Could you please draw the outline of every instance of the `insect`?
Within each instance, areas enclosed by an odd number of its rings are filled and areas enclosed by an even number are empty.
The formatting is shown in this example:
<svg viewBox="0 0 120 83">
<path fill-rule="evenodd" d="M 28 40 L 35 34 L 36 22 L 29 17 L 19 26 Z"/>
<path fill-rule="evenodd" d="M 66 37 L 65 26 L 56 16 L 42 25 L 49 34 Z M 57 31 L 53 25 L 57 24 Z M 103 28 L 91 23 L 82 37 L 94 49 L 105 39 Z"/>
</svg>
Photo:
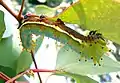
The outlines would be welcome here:
<svg viewBox="0 0 120 83">
<path fill-rule="evenodd" d="M 44 16 L 42 16 L 28 15 L 24 17 L 24 19 L 23 23 L 20 28 L 20 36 L 22 41 L 23 47 L 29 50 L 34 50 L 35 44 L 36 43 L 32 41 L 32 37 L 31 36 L 32 34 L 39 35 L 44 35 L 48 37 L 52 38 L 64 44 L 69 46 L 69 47 L 75 51 L 80 54 L 80 59 L 83 58 L 85 58 L 85 61 L 89 59 L 92 59 L 94 63 L 95 66 L 97 62 L 100 66 L 100 61 L 104 53 L 108 52 L 109 49 L 108 48 L 106 45 L 106 41 L 105 40 L 102 36 L 102 34 L 97 32 L 96 30 L 90 31 L 88 35 L 86 36 L 85 36 L 66 26 L 62 20 L 58 18 L 56 21 L 51 20 L 51 19 Z"/>
</svg>

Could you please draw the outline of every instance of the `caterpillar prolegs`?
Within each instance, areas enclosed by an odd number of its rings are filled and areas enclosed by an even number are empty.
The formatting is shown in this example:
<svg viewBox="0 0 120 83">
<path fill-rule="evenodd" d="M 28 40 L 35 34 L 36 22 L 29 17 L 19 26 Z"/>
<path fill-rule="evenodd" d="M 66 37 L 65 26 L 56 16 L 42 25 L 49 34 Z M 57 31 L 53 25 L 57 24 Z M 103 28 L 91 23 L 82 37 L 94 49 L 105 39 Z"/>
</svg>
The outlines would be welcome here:
<svg viewBox="0 0 120 83">
<path fill-rule="evenodd" d="M 39 35 L 44 35 L 48 37 L 52 38 L 64 44 L 66 44 L 72 49 L 78 53 L 79 53 L 81 58 L 85 58 L 85 60 L 90 59 L 90 58 L 93 59 L 94 64 L 98 63 L 100 66 L 100 60 L 104 53 L 108 52 L 109 50 L 107 46 L 106 47 L 106 42 L 104 38 L 103 39 L 102 34 L 98 33 L 96 32 L 98 31 L 90 31 L 88 35 L 86 36 L 83 35 L 77 32 L 66 26 L 62 20 L 58 18 L 56 21 L 51 20 L 51 19 L 44 16 L 39 16 L 41 17 L 34 15 L 26 15 L 23 21 L 23 23 L 20 27 L 20 35 L 23 47 L 28 50 L 34 49 L 34 45 L 32 40 L 32 36 L 31 36 L 32 34 Z"/>
</svg>

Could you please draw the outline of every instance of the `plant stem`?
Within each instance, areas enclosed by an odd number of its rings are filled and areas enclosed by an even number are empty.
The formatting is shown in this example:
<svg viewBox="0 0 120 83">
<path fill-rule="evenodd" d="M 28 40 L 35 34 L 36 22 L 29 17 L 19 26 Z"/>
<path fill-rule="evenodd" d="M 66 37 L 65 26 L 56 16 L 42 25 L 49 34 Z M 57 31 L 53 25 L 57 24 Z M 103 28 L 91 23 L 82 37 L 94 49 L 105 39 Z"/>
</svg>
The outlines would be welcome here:
<svg viewBox="0 0 120 83">
<path fill-rule="evenodd" d="M 43 72 L 55 72 L 59 70 L 55 70 L 43 69 L 29 69 L 25 71 L 20 73 L 21 74 L 16 75 L 15 77 L 11 78 L 4 74 L 5 73 L 0 72 L 0 78 L 4 79 L 6 82 L 4 83 L 8 83 L 15 82 L 16 83 L 16 81 L 14 81 L 28 72 L 28 71 L 32 70 L 34 72 L 38 72 L 36 73 Z M 17 81 L 17 83 L 18 83 L 18 82 Z"/>
<path fill-rule="evenodd" d="M 3 0 L 0 0 L 0 4 L 11 14 L 15 17 L 18 22 L 22 22 L 20 21 L 24 18 L 22 16 L 18 18 L 18 15 L 13 12 L 6 4 Z"/>
<path fill-rule="evenodd" d="M 35 60 L 33 51 L 31 49 L 31 55 L 36 69 L 38 69 L 37 64 Z M 40 80 L 40 83 L 42 83 L 41 77 L 39 73 L 40 72 L 37 72 L 39 80 Z"/>
<path fill-rule="evenodd" d="M 56 72 L 58 70 L 54 70 L 44 69 L 30 69 L 34 72 Z"/>
<path fill-rule="evenodd" d="M 10 78 L 6 75 L 4 73 L 0 72 L 0 78 L 4 79 L 6 81 L 10 80 L 12 78 Z"/>
<path fill-rule="evenodd" d="M 22 76 L 28 72 L 28 70 L 27 70 L 23 72 L 10 79 L 6 82 L 4 83 L 12 83 L 17 79 Z"/>
<path fill-rule="evenodd" d="M 25 0 L 22 0 L 21 10 L 20 8 L 20 10 L 17 18 L 20 20 L 24 19 L 21 17 L 23 17 L 22 14 L 23 9 L 25 2 Z"/>
</svg>

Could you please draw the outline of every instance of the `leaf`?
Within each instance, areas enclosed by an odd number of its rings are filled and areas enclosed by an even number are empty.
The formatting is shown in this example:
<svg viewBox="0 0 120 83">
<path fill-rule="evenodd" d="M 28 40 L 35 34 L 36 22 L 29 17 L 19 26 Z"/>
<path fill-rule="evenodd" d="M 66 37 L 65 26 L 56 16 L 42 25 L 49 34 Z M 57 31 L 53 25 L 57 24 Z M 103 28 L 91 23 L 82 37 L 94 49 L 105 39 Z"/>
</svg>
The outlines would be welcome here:
<svg viewBox="0 0 120 83">
<path fill-rule="evenodd" d="M 61 4 L 63 0 L 46 0 L 46 4 L 51 7 L 55 7 Z"/>
<path fill-rule="evenodd" d="M 98 83 L 98 82 L 92 79 L 87 76 L 84 76 L 80 75 L 67 72 L 59 72 L 55 74 L 58 75 L 62 75 L 73 78 L 76 82 L 77 83 Z"/>
<path fill-rule="evenodd" d="M 14 66 L 14 62 L 17 58 L 19 56 L 19 52 L 17 51 L 20 49 L 17 49 L 14 47 L 15 43 L 13 43 L 12 36 L 11 36 L 7 38 L 3 38 L 0 42 L 0 65 L 3 66 L 13 68 Z"/>
<path fill-rule="evenodd" d="M 0 72 L 1 72 L 10 77 L 14 77 L 16 74 L 15 70 L 13 70 L 13 69 L 9 67 L 5 67 L 0 65 Z M 0 83 L 4 83 L 6 82 L 1 79 L 0 80 Z"/>
<path fill-rule="evenodd" d="M 73 23 L 74 24 L 78 24 L 84 27 L 86 23 L 86 19 L 85 14 L 83 7 L 79 1 L 77 2 L 76 3 L 71 5 L 71 6 L 66 9 L 61 13 L 53 18 L 55 19 L 60 18 L 61 19 L 65 22 Z"/>
<path fill-rule="evenodd" d="M 104 37 L 108 39 L 119 44 L 120 44 L 120 40 L 119 36 L 120 36 L 119 30 L 120 24 L 120 11 L 118 11 L 120 7 L 120 3 L 115 0 L 95 0 L 97 1 L 93 0 L 80 0 L 80 2 L 74 4 L 67 9 L 62 13 L 55 17 L 56 18 L 61 18 L 63 21 L 72 23 L 80 25 L 80 26 L 83 25 L 82 28 L 92 30 L 97 30 L 103 34 Z M 75 8 L 77 9 L 72 9 Z"/>
<path fill-rule="evenodd" d="M 4 19 L 4 14 L 0 9 L 0 41 L 2 38 L 3 34 L 5 30 L 5 26 Z"/>
<path fill-rule="evenodd" d="M 120 37 L 119 39 L 120 35 L 119 29 L 120 25 L 120 11 L 118 11 L 120 7 L 120 3 L 116 2 L 116 0 L 80 0 L 81 4 L 83 5 L 86 16 L 86 29 L 93 30 L 97 30 L 101 32 L 107 39 L 112 40 L 112 41 L 117 43 L 120 44 Z"/>
<path fill-rule="evenodd" d="M 55 15 L 56 10 L 53 8 L 51 8 L 47 6 L 43 5 L 38 5 L 35 7 L 35 11 L 37 15 L 43 15 L 51 17 Z"/>
<path fill-rule="evenodd" d="M 17 73 L 19 73 L 29 68 L 32 63 L 32 58 L 30 53 L 25 50 L 22 52 L 21 53 L 19 57 L 16 62 L 17 67 L 16 72 Z"/>
<path fill-rule="evenodd" d="M 76 83 L 98 83 L 98 82 L 86 76 L 76 75 L 74 75 L 74 79 L 76 80 Z"/>
<path fill-rule="evenodd" d="M 66 72 L 77 74 L 81 75 L 94 74 L 102 74 L 111 72 L 115 72 L 120 70 L 120 64 L 114 61 L 108 57 L 107 56 L 103 57 L 103 61 L 101 61 L 101 66 L 94 66 L 92 60 L 88 60 L 86 63 L 84 60 L 79 61 L 80 54 L 78 54 L 74 51 L 72 50 L 67 46 L 64 47 L 59 51 L 57 59 L 56 68 L 58 70 L 62 70 Z"/>
</svg>

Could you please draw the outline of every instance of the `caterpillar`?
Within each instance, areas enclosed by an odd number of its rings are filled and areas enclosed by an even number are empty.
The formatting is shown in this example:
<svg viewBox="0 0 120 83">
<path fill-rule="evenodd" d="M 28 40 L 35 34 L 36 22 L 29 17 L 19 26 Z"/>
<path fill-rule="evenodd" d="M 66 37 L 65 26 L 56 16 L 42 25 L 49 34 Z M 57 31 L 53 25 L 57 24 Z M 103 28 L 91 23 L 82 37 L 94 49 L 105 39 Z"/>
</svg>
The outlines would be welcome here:
<svg viewBox="0 0 120 83">
<path fill-rule="evenodd" d="M 83 58 L 85 58 L 85 62 L 88 59 L 93 59 L 94 64 L 95 66 L 97 62 L 100 66 L 100 60 L 104 53 L 108 52 L 109 50 L 106 45 L 106 42 L 104 38 L 103 38 L 101 33 L 97 33 L 97 31 L 90 31 L 88 35 L 86 36 L 83 35 L 70 28 L 66 26 L 62 20 L 58 18 L 56 21 L 51 20 L 51 19 L 46 17 L 42 15 L 43 16 L 29 15 L 25 15 L 22 25 L 20 27 L 20 35 L 23 47 L 28 50 L 33 50 L 35 45 L 34 46 L 35 42 L 32 41 L 32 34 L 39 35 L 44 35 L 48 37 L 52 38 L 64 44 L 69 46 L 69 47 L 75 51 L 80 54 L 80 59 Z"/>
</svg>

